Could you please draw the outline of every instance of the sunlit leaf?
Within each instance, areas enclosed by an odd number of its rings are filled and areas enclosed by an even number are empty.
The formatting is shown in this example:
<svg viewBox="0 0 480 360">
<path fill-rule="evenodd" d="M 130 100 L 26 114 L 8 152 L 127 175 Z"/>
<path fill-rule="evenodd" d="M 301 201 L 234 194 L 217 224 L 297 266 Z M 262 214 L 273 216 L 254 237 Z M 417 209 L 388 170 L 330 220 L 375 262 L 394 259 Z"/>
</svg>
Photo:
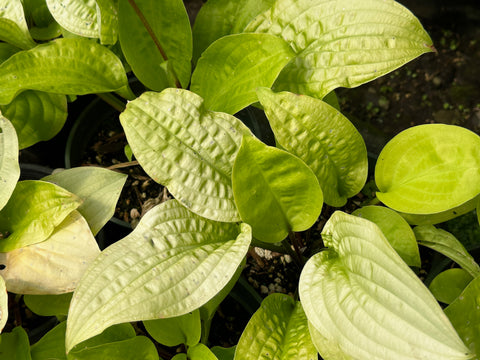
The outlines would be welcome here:
<svg viewBox="0 0 480 360">
<path fill-rule="evenodd" d="M 36 44 L 31 37 L 26 21 L 22 1 L 20 0 L 0 0 L 0 40 L 11 44 L 22 49 L 28 49 L 34 47 Z"/>
<path fill-rule="evenodd" d="M 159 343 L 170 347 L 184 344 L 188 346 L 193 346 L 200 342 L 201 330 L 200 313 L 198 309 L 194 311 L 177 317 L 144 321 L 143 323 L 148 333 Z"/>
<path fill-rule="evenodd" d="M 459 335 L 468 347 L 472 353 L 476 354 L 473 360 L 478 360 L 480 357 L 480 314 L 480 277 L 477 277 L 468 285 L 458 298 L 445 309 L 446 314 L 452 323 Z"/>
<path fill-rule="evenodd" d="M 6 285 L 2 277 L 0 275 L 0 333 L 1 333 L 8 320 L 8 296 L 6 288 Z"/>
<path fill-rule="evenodd" d="M 0 263 L 3 267 L 0 272 L 6 283 L 8 291 L 20 294 L 58 294 L 72 292 L 76 287 L 86 269 L 100 252 L 96 242 L 85 220 L 78 212 L 74 211 L 65 219 L 45 241 L 7 252 L 0 253 Z"/>
<path fill-rule="evenodd" d="M 6 205 L 15 188 L 20 175 L 20 171 L 18 157 L 18 142 L 15 129 L 9 120 L 0 114 L 0 190 L 0 211 Z"/>
<path fill-rule="evenodd" d="M 439 252 L 453 260 L 469 273 L 471 276 L 476 277 L 480 275 L 480 268 L 473 258 L 455 236 L 448 232 L 442 229 L 438 229 L 431 225 L 420 225 L 413 229 L 418 242 L 420 245 L 428 247 Z"/>
<path fill-rule="evenodd" d="M 469 274 L 466 270 L 457 268 L 453 268 L 442 272 L 433 279 L 429 286 L 430 291 L 431 291 L 438 301 L 448 304 L 452 303 L 462 292 L 465 288 L 473 279 L 472 275 Z"/>
<path fill-rule="evenodd" d="M 412 127 L 395 136 L 384 148 L 380 154 L 375 169 L 375 180 L 379 190 L 377 197 L 386 205 L 400 212 L 412 214 L 436 214 L 457 207 L 474 198 L 480 193 L 480 157 L 476 156 L 480 145 L 480 136 L 460 126 L 437 124 L 429 124 Z"/>
<path fill-rule="evenodd" d="M 40 141 L 50 140 L 61 130 L 64 125 L 68 115 L 66 95 L 53 94 L 37 91 L 31 91 L 30 90 L 19 94 L 9 105 L 0 105 L 0 109 L 5 117 L 10 119 L 16 130 L 19 142 L 19 148 L 23 149 L 32 145 Z"/>
<path fill-rule="evenodd" d="M 257 17 L 246 27 L 246 31 L 268 33 L 281 37 L 287 41 L 295 51 L 297 55 L 282 72 L 275 83 L 275 90 L 288 90 L 292 92 L 306 94 L 321 98 L 337 87 L 354 87 L 379 77 L 397 68 L 424 53 L 432 51 L 432 41 L 413 14 L 400 4 L 392 0 L 339 0 L 335 1 L 315 0 L 279 0 L 271 8 Z"/>
<path fill-rule="evenodd" d="M 51 295 L 24 295 L 23 299 L 27 307 L 34 313 L 41 316 L 67 316 L 69 307 L 73 293 L 63 293 L 65 294 Z"/>
<path fill-rule="evenodd" d="M 74 210 L 80 206 L 81 200 L 75 195 L 56 185 L 41 181 L 29 180 L 18 182 L 12 195 L 8 203 L 0 212 L 0 232 L 3 236 L 0 242 L 0 252 L 7 252 L 25 246 L 43 241 L 49 237 L 57 226 Z"/>
<path fill-rule="evenodd" d="M 185 89 L 188 85 L 191 73 L 192 43 L 192 37 L 190 23 L 183 2 L 179 0 L 135 0 L 137 9 L 132 8 L 129 1 L 119 1 L 119 36 L 123 51 L 128 62 L 139 80 L 152 90 L 160 91 L 169 86 L 168 67 L 161 67 L 161 64 L 168 60 L 173 70 L 174 75 Z M 149 29 L 144 25 L 137 10 L 149 25 Z"/>
<path fill-rule="evenodd" d="M 210 0 L 204 3 L 197 15 L 195 21 L 193 28 L 193 45 L 194 61 L 196 62 L 206 48 L 216 40 L 226 35 L 238 33 L 242 32 L 245 27 L 256 15 L 261 13 L 268 9 L 274 2 L 274 0 L 241 0 L 237 1 L 223 0 Z"/>
<path fill-rule="evenodd" d="M 97 334 L 110 325 L 125 322 L 180 316 L 198 308 L 207 302 L 228 283 L 246 254 L 251 240 L 251 229 L 247 224 L 221 223 L 211 221 L 193 214 L 175 200 L 171 200 L 154 207 L 145 215 L 132 233 L 104 250 L 90 267 L 74 294 L 70 308 L 66 337 L 67 351 L 80 342 Z"/>
<path fill-rule="evenodd" d="M 311 257 L 301 272 L 299 287 L 300 298 L 308 319 L 324 339 L 337 349 L 336 353 L 342 353 L 355 359 L 375 360 L 432 359 L 442 360 L 469 359 L 471 355 L 456 333 L 434 297 L 390 245 L 378 226 L 367 220 L 337 211 L 333 214 L 325 225 L 322 234 L 323 242 L 329 248 Z"/>
<path fill-rule="evenodd" d="M 97 20 L 96 0 L 46 0 L 47 5 L 50 12 L 56 21 L 65 29 L 72 33 L 83 37 L 98 38 L 99 36 L 99 28 Z"/>
<path fill-rule="evenodd" d="M 123 90 L 128 84 L 124 68 L 119 58 L 112 52 L 105 47 L 87 39 L 67 38 L 55 40 L 45 44 L 39 45 L 30 50 L 16 53 L 0 65 L 0 82 L 2 86 L 0 90 L 0 104 L 8 104 L 19 92 L 29 89 L 55 93 L 80 95 L 92 93 L 115 91 Z"/>
<path fill-rule="evenodd" d="M 18 326 L 13 329 L 11 333 L 3 333 L 0 337 L 0 360 L 31 360 L 29 340 L 26 331 L 22 327 Z"/>
<path fill-rule="evenodd" d="M 117 42 L 118 24 L 118 8 L 117 1 L 111 0 L 96 0 L 97 19 L 99 30 L 98 36 L 102 44 L 114 44 Z"/>
<path fill-rule="evenodd" d="M 273 83 L 282 69 L 294 55 L 293 51 L 283 39 L 267 34 L 235 34 L 218 39 L 203 53 L 192 76 L 191 90 L 203 97 L 207 108 L 213 111 L 221 111 L 232 114 L 257 101 L 256 87 L 270 87 Z"/>
<path fill-rule="evenodd" d="M 324 102 L 307 96 L 299 96 L 289 92 L 275 93 L 265 88 L 259 88 L 257 93 L 274 132 L 276 141 L 286 150 L 302 159 L 313 171 L 317 177 L 323 191 L 325 204 L 338 207 L 345 205 L 348 198 L 357 194 L 365 184 L 368 172 L 367 151 L 363 138 L 350 121 L 337 110 Z"/>
<path fill-rule="evenodd" d="M 396 212 L 388 208 L 381 206 L 366 206 L 354 211 L 352 215 L 358 216 L 374 222 L 378 226 L 389 242 L 390 244 L 405 262 L 410 266 L 420 267 L 421 263 L 417 240 L 413 231 L 406 221 Z"/>
<path fill-rule="evenodd" d="M 240 220 L 234 201 L 231 180 L 232 167 L 244 134 L 250 134 L 248 128 L 235 117 L 222 113 L 216 113 L 206 110 L 202 99 L 197 95 L 186 90 L 174 89 L 166 89 L 160 93 L 147 92 L 127 104 L 126 110 L 119 116 L 133 153 L 144 170 L 157 182 L 167 187 L 171 194 L 185 206 L 197 214 L 213 220 L 231 222 Z"/>
<path fill-rule="evenodd" d="M 52 182 L 73 193 L 84 201 L 77 210 L 85 217 L 94 235 L 106 224 L 114 214 L 116 205 L 128 175 L 101 168 L 93 167 L 79 167 L 61 171 L 43 178 L 44 181 Z"/>
<path fill-rule="evenodd" d="M 53 39 L 61 35 L 61 27 L 54 19 L 49 10 L 45 0 L 23 0 L 26 16 L 29 20 L 29 30 L 33 39 L 45 41 Z"/>
<path fill-rule="evenodd" d="M 261 241 L 273 243 L 281 241 L 292 231 L 304 231 L 312 226 L 320 214 L 323 203 L 322 191 L 315 176 L 310 168 L 300 159 L 282 150 L 268 146 L 253 137 L 245 137 L 234 164 L 232 177 L 235 201 L 242 220 L 252 226 L 254 237 Z"/>
<path fill-rule="evenodd" d="M 193 360 L 218 360 L 217 358 L 207 346 L 201 343 L 199 343 L 192 347 L 188 348 L 187 353 L 188 359 Z"/>
<path fill-rule="evenodd" d="M 235 359 L 240 360 L 258 360 L 263 359 L 280 360 L 284 359 L 313 360 L 317 360 L 317 353 L 310 337 L 308 326 L 307 319 L 300 303 L 293 300 L 290 296 L 283 294 L 271 294 L 263 301 L 259 310 L 253 315 L 242 334 L 236 348 Z"/>
</svg>

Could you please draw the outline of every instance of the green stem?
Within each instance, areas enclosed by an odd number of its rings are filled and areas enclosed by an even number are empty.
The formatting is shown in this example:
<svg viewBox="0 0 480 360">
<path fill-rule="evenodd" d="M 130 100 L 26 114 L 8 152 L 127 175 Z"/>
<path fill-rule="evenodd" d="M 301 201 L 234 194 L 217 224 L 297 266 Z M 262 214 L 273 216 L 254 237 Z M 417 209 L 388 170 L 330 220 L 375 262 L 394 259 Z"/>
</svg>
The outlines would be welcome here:
<svg viewBox="0 0 480 360">
<path fill-rule="evenodd" d="M 124 110 L 126 105 L 122 101 L 112 94 L 110 93 L 97 93 L 99 94 L 95 94 L 104 101 L 118 111 L 121 112 Z"/>
<path fill-rule="evenodd" d="M 135 2 L 135 0 L 128 0 L 129 3 L 132 7 L 144 26 L 147 31 L 149 35 L 152 39 L 161 55 L 164 60 L 165 61 L 169 60 L 163 48 L 160 43 L 160 42 L 144 15 Z M 175 81 L 177 88 L 182 88 L 182 87 L 176 75 L 172 71 L 174 78 L 175 76 Z"/>
</svg>

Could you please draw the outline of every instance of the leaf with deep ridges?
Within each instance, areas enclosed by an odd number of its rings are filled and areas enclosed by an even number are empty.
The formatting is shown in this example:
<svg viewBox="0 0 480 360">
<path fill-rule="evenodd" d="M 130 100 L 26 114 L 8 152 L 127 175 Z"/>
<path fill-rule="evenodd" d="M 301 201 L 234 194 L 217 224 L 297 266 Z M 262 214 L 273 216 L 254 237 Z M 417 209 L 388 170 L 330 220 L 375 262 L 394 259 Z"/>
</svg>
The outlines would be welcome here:
<svg viewBox="0 0 480 360">
<path fill-rule="evenodd" d="M 0 191 L 0 210 L 4 208 L 13 193 L 20 175 L 20 171 L 18 159 L 18 142 L 15 129 L 9 120 L 0 114 L 0 184 L 1 182 Z"/>
</svg>

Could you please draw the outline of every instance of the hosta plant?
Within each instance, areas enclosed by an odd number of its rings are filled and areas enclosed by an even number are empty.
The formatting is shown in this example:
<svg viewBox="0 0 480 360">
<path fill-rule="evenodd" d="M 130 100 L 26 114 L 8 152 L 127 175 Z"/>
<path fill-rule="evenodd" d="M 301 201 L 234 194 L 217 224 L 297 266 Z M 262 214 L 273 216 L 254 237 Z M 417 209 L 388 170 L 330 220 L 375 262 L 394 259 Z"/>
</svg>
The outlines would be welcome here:
<svg viewBox="0 0 480 360">
<path fill-rule="evenodd" d="M 390 141 L 379 155 L 373 176 L 379 191 L 370 204 L 349 214 L 342 207 L 364 187 L 368 176 L 367 146 L 359 132 L 340 111 L 333 91 L 339 87 L 354 87 L 381 76 L 434 49 L 430 38 L 414 15 L 393 0 L 277 0 L 207 1 L 192 28 L 181 0 L 28 0 L 0 1 L 0 111 L 0 180 L 0 277 L 0 328 L 6 324 L 7 292 L 24 295 L 24 303 L 36 314 L 57 317 L 58 324 L 33 345 L 22 327 L 1 335 L 0 357 L 72 359 L 317 359 L 390 359 L 478 359 L 480 340 L 478 324 L 479 265 L 454 236 L 437 225 L 478 208 L 480 189 L 480 136 L 458 126 L 436 124 L 422 125 L 405 130 Z M 94 92 L 122 111 L 119 118 L 134 157 L 153 180 L 167 187 L 174 198 L 151 209 L 129 235 L 100 252 L 93 237 L 110 217 L 126 176 L 100 168 L 73 168 L 39 180 L 18 181 L 18 149 L 52 137 L 65 122 L 67 101 Z M 250 320 L 235 348 L 209 347 L 209 329 L 217 308 L 238 281 L 251 245 L 291 254 L 302 269 L 295 299 L 281 293 L 268 296 Z M 418 244 L 442 253 L 460 265 L 454 272 L 442 273 L 427 288 L 414 271 L 422 265 Z M 263 110 L 275 137 L 276 146 L 268 146 L 234 115 L 250 105 Z M 329 216 L 322 230 L 322 245 L 305 254 L 299 246 L 300 233 L 313 227 L 326 203 Z M 135 77 L 147 90 L 137 96 L 130 90 L 128 78 Z M 178 353 L 168 352 L 165 347 L 177 347 Z"/>
</svg>

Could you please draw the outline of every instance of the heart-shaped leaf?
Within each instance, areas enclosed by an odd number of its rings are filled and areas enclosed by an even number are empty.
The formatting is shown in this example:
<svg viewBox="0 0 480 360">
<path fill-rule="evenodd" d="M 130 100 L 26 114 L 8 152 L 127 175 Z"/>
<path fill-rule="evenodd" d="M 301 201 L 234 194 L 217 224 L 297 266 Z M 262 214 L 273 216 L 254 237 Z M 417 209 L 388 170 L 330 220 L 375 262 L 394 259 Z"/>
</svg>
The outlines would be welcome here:
<svg viewBox="0 0 480 360">
<path fill-rule="evenodd" d="M 170 347 L 177 346 L 183 344 L 189 346 L 193 346 L 200 342 L 201 328 L 200 311 L 196 309 L 195 311 L 176 317 L 144 321 L 143 323 L 147 331 L 157 342 Z"/>
<path fill-rule="evenodd" d="M 480 145 L 480 136 L 462 127 L 452 125 L 436 124 L 427 124 L 413 127 L 403 131 L 392 139 L 384 148 L 380 154 L 375 169 L 375 178 L 378 189 L 377 197 L 386 205 L 397 211 L 412 214 L 436 214 L 457 207 L 474 198 L 480 193 L 480 157 L 476 155 Z"/>
<path fill-rule="evenodd" d="M 323 191 L 325 204 L 338 207 L 345 205 L 347 198 L 354 196 L 361 190 L 366 181 L 368 172 L 367 150 L 363 138 L 350 121 L 334 108 L 323 101 L 306 96 L 300 96 L 287 92 L 275 93 L 266 88 L 259 88 L 257 92 L 260 102 L 264 107 L 276 139 L 283 148 L 302 159 L 313 171 L 317 177 Z"/>
<path fill-rule="evenodd" d="M 279 0 L 271 8 L 257 17 L 246 27 L 245 31 L 267 33 L 281 37 L 286 40 L 298 55 L 280 74 L 275 84 L 275 89 L 310 95 L 321 98 L 337 87 L 354 87 L 379 77 L 397 68 L 424 53 L 432 51 L 432 41 L 413 14 L 400 4 L 392 0 L 339 0 L 333 1 L 315 0 L 311 1 L 297 0 Z"/>
<path fill-rule="evenodd" d="M 70 308 L 66 341 L 68 352 L 74 345 L 99 333 L 108 326 L 119 323 L 179 316 L 197 309 L 209 300 L 227 284 L 246 254 L 251 240 L 251 228 L 246 224 L 221 223 L 211 221 L 193 214 L 175 200 L 171 200 L 154 207 L 145 215 L 132 233 L 104 250 L 88 270 L 74 294 Z"/>
<path fill-rule="evenodd" d="M 192 50 L 192 37 L 190 23 L 182 0 L 135 0 L 135 8 L 127 1 L 119 1 L 119 37 L 123 52 L 134 73 L 140 81 L 152 90 L 160 91 L 169 86 L 169 80 L 168 67 L 161 67 L 167 60 L 172 69 L 174 78 L 178 78 L 179 84 L 186 89 L 190 81 Z"/>
<path fill-rule="evenodd" d="M 54 93 L 82 95 L 91 93 L 119 91 L 127 87 L 128 83 L 124 68 L 119 58 L 112 52 L 105 47 L 87 39 L 69 38 L 55 40 L 45 44 L 39 45 L 30 50 L 16 53 L 0 65 L 0 104 L 7 104 L 20 92 L 28 89 L 44 91 Z"/>
<path fill-rule="evenodd" d="M 1 182 L 0 191 L 0 211 L 6 205 L 15 188 L 20 175 L 20 171 L 18 159 L 18 142 L 15 129 L 9 120 L 0 114 L 0 184 Z"/>
<path fill-rule="evenodd" d="M 413 231 L 407 222 L 396 212 L 388 208 L 381 206 L 366 206 L 354 211 L 352 215 L 358 216 L 374 222 L 381 230 L 391 245 L 404 261 L 410 266 L 421 267 L 421 262 L 417 240 Z"/>
<path fill-rule="evenodd" d="M 160 93 L 147 92 L 127 104 L 126 110 L 120 115 L 120 119 L 133 152 L 144 170 L 157 182 L 167 187 L 172 195 L 192 211 L 204 217 L 217 221 L 234 222 L 240 220 L 234 201 L 231 180 L 232 167 L 244 134 L 251 134 L 247 127 L 239 120 L 228 114 L 211 112 L 205 109 L 202 98 L 195 94 L 186 90 L 174 89 L 166 89 Z"/>
<path fill-rule="evenodd" d="M 81 200 L 75 195 L 56 185 L 41 181 L 27 180 L 18 182 L 8 203 L 0 212 L 0 231 L 3 235 L 0 245 L 0 252 L 6 252 L 43 241 L 49 237 L 57 226 L 74 210 L 80 206 Z"/>
<path fill-rule="evenodd" d="M 237 1 L 223 0 L 210 0 L 201 7 L 195 19 L 193 30 L 193 45 L 194 61 L 196 62 L 206 48 L 217 39 L 230 34 L 241 33 L 245 27 L 256 15 L 265 12 L 274 2 L 274 0 L 241 0 Z"/>
<path fill-rule="evenodd" d="M 242 334 L 236 348 L 235 357 L 236 360 L 257 360 L 264 359 L 279 360 L 283 359 L 302 360 L 312 360 L 317 359 L 317 353 L 310 337 L 307 320 L 300 302 L 293 300 L 290 296 L 278 293 L 269 295 L 263 302 L 259 310 L 253 315 Z"/>
<path fill-rule="evenodd" d="M 8 320 L 8 296 L 5 282 L 1 276 L 0 277 L 0 333 L 1 333 Z"/>
<path fill-rule="evenodd" d="M 420 225 L 413 229 L 417 240 L 420 245 L 428 247 L 443 254 L 453 260 L 469 273 L 472 277 L 476 277 L 480 275 L 480 268 L 473 258 L 455 236 L 445 230 L 436 228 L 432 225 Z"/>
<path fill-rule="evenodd" d="M 27 333 L 24 328 L 18 326 L 13 329 L 11 333 L 3 333 L 0 338 L 0 355 L 3 360 L 31 360 L 29 340 Z"/>
<path fill-rule="evenodd" d="M 476 354 L 472 359 L 475 360 L 480 360 L 480 332 L 480 277 L 475 277 L 465 289 L 458 298 L 445 309 L 446 314 L 462 339 L 471 351 Z"/>
<path fill-rule="evenodd" d="M 84 218 L 74 210 L 55 230 L 48 239 L 42 242 L 7 252 L 0 253 L 0 263 L 3 267 L 0 272 L 6 283 L 7 290 L 19 294 L 58 294 L 72 292 L 76 287 L 86 269 L 100 252 L 96 242 Z"/>
<path fill-rule="evenodd" d="M 43 178 L 44 181 L 52 182 L 73 193 L 84 201 L 77 209 L 86 219 L 95 236 L 114 214 L 116 205 L 128 175 L 126 175 L 105 169 L 94 167 L 79 167 L 65 170 Z"/>
<path fill-rule="evenodd" d="M 221 111 L 232 114 L 257 101 L 256 87 L 271 87 L 281 70 L 290 60 L 295 55 L 289 45 L 281 38 L 268 34 L 236 34 L 223 37 L 214 42 L 202 55 L 192 76 L 191 90 L 203 97 L 207 108 L 213 111 Z"/>
<path fill-rule="evenodd" d="M 452 268 L 438 274 L 432 281 L 429 286 L 430 290 L 437 300 L 446 304 L 452 303 L 455 299 L 459 297 L 466 287 L 473 279 L 472 275 L 469 274 L 466 270 L 458 268 Z"/>
<path fill-rule="evenodd" d="M 22 1 L 20 0 L 0 0 L 0 40 L 11 44 L 22 49 L 28 49 L 34 47 L 36 44 L 31 37 L 26 21 Z"/>
<path fill-rule="evenodd" d="M 234 164 L 232 177 L 235 201 L 242 220 L 252 226 L 254 237 L 261 241 L 272 243 L 281 241 L 292 231 L 304 231 L 311 227 L 315 222 L 320 214 L 323 203 L 322 191 L 313 172 L 303 161 L 287 152 L 264 144 L 254 137 L 245 137 Z"/>
<path fill-rule="evenodd" d="M 17 132 L 20 150 L 26 148 L 40 141 L 50 140 L 61 130 L 65 123 L 68 113 L 66 95 L 53 94 L 37 91 L 25 91 L 17 96 L 9 105 L 0 105 L 0 109 L 5 117 L 10 119 Z"/>
<path fill-rule="evenodd" d="M 337 211 L 332 216 L 325 225 L 322 234 L 324 242 L 328 249 L 313 256 L 306 264 L 300 277 L 299 290 L 301 301 L 308 319 L 325 340 L 332 343 L 338 350 L 355 359 L 375 360 L 432 359 L 468 359 L 472 356 L 458 336 L 437 302 L 421 281 L 403 261 L 390 245 L 379 228 L 373 222 Z"/>
</svg>

